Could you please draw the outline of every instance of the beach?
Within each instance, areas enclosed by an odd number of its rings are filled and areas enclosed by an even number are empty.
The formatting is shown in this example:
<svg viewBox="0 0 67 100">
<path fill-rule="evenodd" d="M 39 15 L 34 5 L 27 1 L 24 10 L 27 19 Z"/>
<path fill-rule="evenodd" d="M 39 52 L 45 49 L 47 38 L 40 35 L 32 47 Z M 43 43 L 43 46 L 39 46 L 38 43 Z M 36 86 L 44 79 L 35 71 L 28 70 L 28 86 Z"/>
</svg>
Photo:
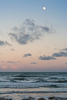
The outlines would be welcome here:
<svg viewBox="0 0 67 100">
<path fill-rule="evenodd" d="M 6 100 L 8 100 L 12 99 L 10 100 L 28 100 L 29 97 L 34 98 L 34 100 L 38 100 L 39 98 L 43 98 L 47 100 L 49 100 L 50 97 L 55 97 L 64 98 L 61 100 L 65 100 L 66 97 L 66 100 L 67 100 L 67 93 L 43 93 L 33 94 L 29 93 L 28 95 L 28 93 L 24 94 L 20 94 L 16 93 L 17 94 L 8 94 L 10 95 L 6 94 L 1 95 L 1 98 L 5 98 L 4 100 L 8 99 Z M 0 99 L 1 100 L 2 100 L 4 99 Z M 58 100 L 60 99 L 55 99 Z M 31 100 L 30 98 L 29 100 Z M 51 100 L 52 100 L 52 99 L 51 98 Z"/>
</svg>

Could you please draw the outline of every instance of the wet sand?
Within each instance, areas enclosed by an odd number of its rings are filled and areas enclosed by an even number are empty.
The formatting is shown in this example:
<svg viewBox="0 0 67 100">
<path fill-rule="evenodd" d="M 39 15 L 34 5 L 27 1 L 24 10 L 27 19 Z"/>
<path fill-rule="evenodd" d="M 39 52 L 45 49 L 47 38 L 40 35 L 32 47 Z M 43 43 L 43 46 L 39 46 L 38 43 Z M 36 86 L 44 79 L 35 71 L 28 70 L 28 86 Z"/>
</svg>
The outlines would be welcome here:
<svg viewBox="0 0 67 100">
<path fill-rule="evenodd" d="M 26 93 L 18 94 L 20 93 L 17 93 L 13 94 L 1 94 L 0 97 L 9 98 L 7 99 L 3 99 L 6 100 L 11 100 L 9 99 L 16 100 L 21 100 L 26 98 L 27 99 L 29 97 L 36 98 L 33 100 L 38 100 L 38 98 L 46 98 L 44 99 L 48 100 L 49 97 L 56 97 L 67 98 L 67 93 Z M 0 99 L 0 100 L 4 100 L 2 99 Z M 59 100 L 58 98 L 57 100 Z M 51 98 L 51 100 L 52 100 L 52 99 Z M 64 100 L 64 99 L 63 98 L 63 100 Z M 66 100 L 67 100 L 67 99 L 66 98 Z"/>
</svg>

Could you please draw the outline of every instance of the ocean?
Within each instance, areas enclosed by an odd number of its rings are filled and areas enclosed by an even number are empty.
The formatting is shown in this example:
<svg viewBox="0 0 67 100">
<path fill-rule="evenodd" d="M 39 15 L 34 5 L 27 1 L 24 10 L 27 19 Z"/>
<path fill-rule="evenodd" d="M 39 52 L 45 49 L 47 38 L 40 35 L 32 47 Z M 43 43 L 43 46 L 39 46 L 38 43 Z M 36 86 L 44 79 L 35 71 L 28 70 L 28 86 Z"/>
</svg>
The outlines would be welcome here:
<svg viewBox="0 0 67 100">
<path fill-rule="evenodd" d="M 21 100 L 23 98 L 27 97 L 32 96 L 36 98 L 40 96 L 41 97 L 45 96 L 47 97 L 49 93 L 49 95 L 60 94 L 66 94 L 67 92 L 67 72 L 0 72 L 0 97 L 5 97 L 12 98 L 14 100 Z"/>
</svg>

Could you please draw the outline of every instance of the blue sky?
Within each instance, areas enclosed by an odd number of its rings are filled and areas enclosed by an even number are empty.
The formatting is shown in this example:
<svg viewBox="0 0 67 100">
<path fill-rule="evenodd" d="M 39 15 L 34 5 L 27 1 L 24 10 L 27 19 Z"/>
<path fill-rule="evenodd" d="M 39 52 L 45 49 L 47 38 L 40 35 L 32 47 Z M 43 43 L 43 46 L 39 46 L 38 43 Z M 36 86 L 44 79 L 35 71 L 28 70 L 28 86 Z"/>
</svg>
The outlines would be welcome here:
<svg viewBox="0 0 67 100">
<path fill-rule="evenodd" d="M 0 71 L 67 71 L 67 49 L 66 51 L 67 45 L 67 17 L 67 0 L 0 0 Z M 46 10 L 43 10 L 43 7 L 46 7 Z"/>
</svg>

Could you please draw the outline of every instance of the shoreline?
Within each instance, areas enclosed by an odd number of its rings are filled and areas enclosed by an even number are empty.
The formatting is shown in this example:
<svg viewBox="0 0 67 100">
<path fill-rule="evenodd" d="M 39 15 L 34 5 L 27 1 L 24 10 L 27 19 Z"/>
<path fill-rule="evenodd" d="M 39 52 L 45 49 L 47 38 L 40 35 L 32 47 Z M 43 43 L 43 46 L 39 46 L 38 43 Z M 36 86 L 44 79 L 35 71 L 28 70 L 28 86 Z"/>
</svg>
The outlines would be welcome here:
<svg viewBox="0 0 67 100">
<path fill-rule="evenodd" d="M 67 93 L 37 93 L 39 94 L 33 93 L 35 94 L 30 93 L 22 94 L 17 93 L 15 94 L 1 94 L 0 97 L 3 98 L 5 99 L 4 100 L 28 100 L 29 97 L 34 98 L 34 100 L 38 100 L 39 98 L 43 98 L 47 100 L 50 100 L 47 98 L 52 97 L 57 97 L 62 98 L 67 98 Z M 3 100 L 3 99 L 0 99 L 1 100 Z M 64 100 L 65 100 L 65 99 L 61 99 Z M 29 100 L 31 100 L 30 98 Z M 53 100 L 52 98 L 51 100 Z M 7 98 L 8 99 L 6 99 L 6 98 Z M 58 100 L 58 99 L 57 98 L 57 100 Z M 67 99 L 66 99 L 66 100 L 67 100 Z"/>
<path fill-rule="evenodd" d="M 34 98 L 30 96 L 30 97 L 27 97 L 27 98 L 21 98 L 21 99 L 18 99 L 18 100 L 67 100 L 67 98 L 64 97 L 51 96 L 47 98 L 41 97 L 40 98 Z M 0 97 L 0 100 L 15 100 L 15 99 L 12 98 L 7 98 L 7 97 Z M 17 100 L 17 99 L 16 100 Z"/>
</svg>

